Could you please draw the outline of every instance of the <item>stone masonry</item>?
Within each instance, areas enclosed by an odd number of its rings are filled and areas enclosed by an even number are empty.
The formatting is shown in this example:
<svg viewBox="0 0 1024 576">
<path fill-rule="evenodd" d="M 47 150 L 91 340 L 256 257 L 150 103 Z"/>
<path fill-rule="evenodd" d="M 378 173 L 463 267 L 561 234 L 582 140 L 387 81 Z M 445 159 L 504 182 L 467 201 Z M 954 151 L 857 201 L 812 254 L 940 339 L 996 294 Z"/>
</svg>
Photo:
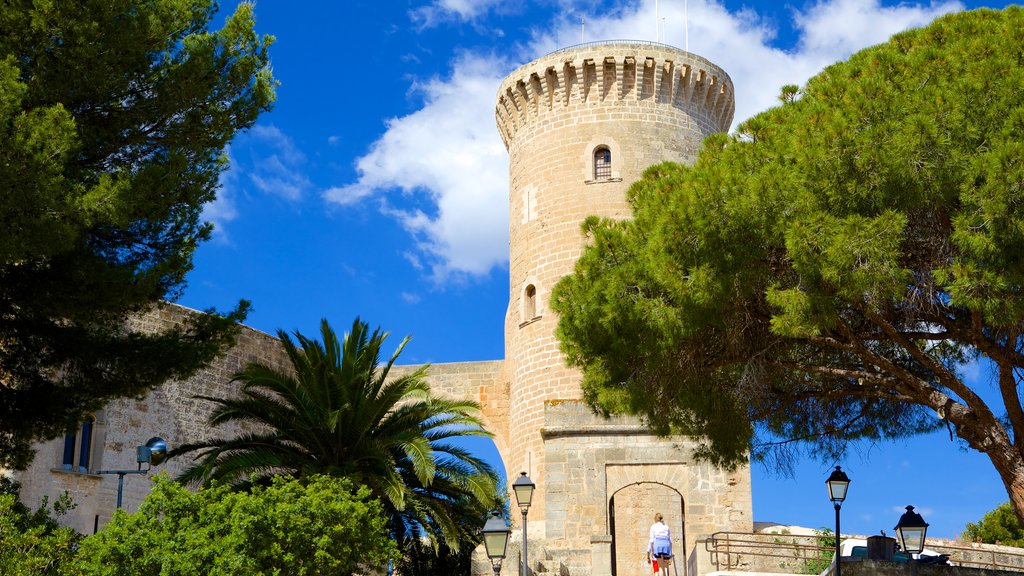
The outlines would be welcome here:
<svg viewBox="0 0 1024 576">
<path fill-rule="evenodd" d="M 35 459 L 28 470 L 10 473 L 23 484 L 21 499 L 33 508 L 45 496 L 52 501 L 66 490 L 78 505 L 62 522 L 88 535 L 106 524 L 115 510 L 118 479 L 117 474 L 96 474 L 101 470 L 137 470 L 135 449 L 154 436 L 161 436 L 173 447 L 210 438 L 233 435 L 241 429 L 224 426 L 213 429 L 207 424 L 213 405 L 195 396 L 230 396 L 236 388 L 230 379 L 248 363 L 258 361 L 286 371 L 289 364 L 277 338 L 244 326 L 236 345 L 224 355 L 187 380 L 167 382 L 143 397 L 116 400 L 97 413 L 91 461 L 87 471 L 68 471 L 61 468 L 64 439 L 59 438 L 38 445 Z M 438 392 L 480 401 L 485 410 L 488 427 L 502 428 L 505 424 L 507 388 L 500 385 L 498 377 L 502 363 L 498 361 L 443 364 L 432 367 L 428 380 Z M 201 313 L 177 305 L 165 304 L 136 320 L 136 326 L 144 330 L 162 331 L 185 320 L 188 315 Z M 150 475 L 130 475 L 124 476 L 122 500 L 124 509 L 133 513 L 149 491 Z M 182 459 L 172 459 L 152 469 L 151 475 L 165 473 L 176 476 L 192 462 Z M 415 367 L 395 367 L 396 375 Z"/>
<path fill-rule="evenodd" d="M 505 321 L 505 360 L 436 364 L 429 368 L 428 379 L 437 393 L 477 400 L 511 481 L 525 470 L 538 487 L 528 517 L 530 572 L 537 574 L 628 576 L 649 571 L 644 561 L 648 528 L 655 512 L 662 512 L 673 531 L 677 573 L 695 576 L 711 569 L 699 554 L 702 540 L 716 530 L 751 531 L 752 510 L 749 468 L 726 471 L 695 461 L 691 439 L 655 437 L 635 418 L 598 418 L 582 403 L 579 372 L 566 366 L 555 336 L 557 317 L 547 306 L 552 286 L 571 270 L 586 242 L 579 223 L 589 215 L 623 219 L 631 214 L 625 191 L 647 166 L 664 161 L 693 162 L 704 136 L 728 130 L 734 112 L 733 85 L 725 72 L 703 58 L 665 45 L 641 42 L 590 43 L 558 51 L 520 67 L 504 80 L 497 95 L 496 124 L 510 156 L 510 295 Z M 196 395 L 221 396 L 233 394 L 232 375 L 250 361 L 287 366 L 277 339 L 245 327 L 235 348 L 190 379 L 166 383 L 144 397 L 116 400 L 97 414 L 89 469 L 69 471 L 61 468 L 63 438 L 42 444 L 30 469 L 14 474 L 23 484 L 23 499 L 31 505 L 67 490 L 79 505 L 65 521 L 86 534 L 106 524 L 115 508 L 117 476 L 95 474 L 102 469 L 135 469 L 135 447 L 161 435 L 172 447 L 206 438 L 214 432 L 206 423 L 212 406 Z M 158 330 L 199 312 L 165 304 L 136 320 L 146 329 Z M 150 487 L 148 475 L 128 475 L 124 481 L 123 507 L 134 512 Z M 514 540 L 501 573 L 517 574 L 519 517 L 512 497 Z M 178 474 L 188 463 L 173 460 L 153 470 Z M 490 565 L 478 553 L 473 574 L 491 574 Z M 394 367 L 395 375 L 417 368 Z"/>
<path fill-rule="evenodd" d="M 694 462 L 692 443 L 686 439 L 653 437 L 639 422 L 626 419 L 606 420 L 593 416 L 581 403 L 580 373 L 566 365 L 555 336 L 558 318 L 548 307 L 551 288 L 572 269 L 586 242 L 579 225 L 588 216 L 628 218 L 627 188 L 651 165 L 665 161 L 693 162 L 705 136 L 728 130 L 734 110 L 732 81 L 724 71 L 701 57 L 665 45 L 640 42 L 590 43 L 557 51 L 520 67 L 504 79 L 497 94 L 496 123 L 510 154 L 510 301 L 505 324 L 505 368 L 510 390 L 508 421 L 511 451 L 502 453 L 510 480 L 525 470 L 538 487 L 528 518 L 531 550 L 535 550 L 534 537 L 561 566 L 583 567 L 595 574 L 634 574 L 643 569 L 647 530 L 655 512 L 661 511 L 672 527 L 680 559 L 695 551 L 697 540 L 716 530 L 751 530 L 751 509 L 749 468 L 730 474 Z M 607 555 L 594 553 L 609 543 Z"/>
</svg>

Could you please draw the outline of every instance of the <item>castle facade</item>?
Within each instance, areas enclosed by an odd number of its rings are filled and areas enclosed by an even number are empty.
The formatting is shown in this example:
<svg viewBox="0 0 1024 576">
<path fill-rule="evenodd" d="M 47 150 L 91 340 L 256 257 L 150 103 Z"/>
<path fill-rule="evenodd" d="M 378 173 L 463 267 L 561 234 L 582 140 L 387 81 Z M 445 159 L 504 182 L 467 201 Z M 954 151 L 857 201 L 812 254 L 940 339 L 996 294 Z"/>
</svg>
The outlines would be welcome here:
<svg viewBox="0 0 1024 576">
<path fill-rule="evenodd" d="M 605 576 L 643 573 L 648 528 L 655 512 L 661 512 L 672 529 L 678 572 L 693 576 L 710 571 L 698 549 L 704 537 L 718 531 L 752 531 L 750 468 L 725 471 L 695 460 L 693 442 L 683 437 L 657 438 L 635 418 L 596 416 L 582 403 L 579 372 L 566 366 L 554 334 L 558 319 L 548 306 L 551 288 L 572 269 L 586 242 L 579 225 L 586 216 L 629 218 L 626 190 L 648 166 L 664 161 L 693 162 L 705 135 L 728 130 L 734 111 L 733 84 L 725 72 L 704 58 L 669 46 L 647 42 L 598 42 L 563 49 L 526 64 L 506 77 L 497 93 L 496 124 L 510 155 L 510 290 L 505 322 L 505 359 L 432 365 L 428 377 L 437 392 L 479 401 L 510 481 L 525 471 L 537 486 L 528 514 L 529 560 L 531 573 Z M 250 361 L 287 365 L 274 337 L 246 328 L 232 351 L 187 381 L 169 382 L 142 398 L 113 401 L 76 434 L 41 445 L 32 467 L 15 475 L 23 484 L 23 500 L 31 503 L 68 491 L 79 505 L 65 521 L 89 534 L 110 520 L 120 491 L 125 509 L 135 511 L 148 490 L 149 480 L 141 474 L 121 475 L 110 471 L 138 469 L 135 447 L 158 435 L 174 446 L 207 438 L 210 404 L 192 396 L 231 394 L 230 376 Z M 166 304 L 136 321 L 158 328 L 197 312 Z M 516 574 L 521 542 L 514 542 L 501 573 Z M 177 475 L 188 463 L 173 460 L 158 468 Z M 491 566 L 484 559 L 474 564 L 474 573 L 491 574 Z"/>
</svg>

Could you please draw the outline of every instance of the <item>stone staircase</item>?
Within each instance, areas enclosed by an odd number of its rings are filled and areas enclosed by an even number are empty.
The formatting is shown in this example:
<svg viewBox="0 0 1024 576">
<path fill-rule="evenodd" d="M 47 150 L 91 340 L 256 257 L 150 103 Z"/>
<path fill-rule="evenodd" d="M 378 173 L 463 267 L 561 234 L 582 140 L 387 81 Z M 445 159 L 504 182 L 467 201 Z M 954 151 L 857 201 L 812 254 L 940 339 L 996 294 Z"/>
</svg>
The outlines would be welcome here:
<svg viewBox="0 0 1024 576">
<path fill-rule="evenodd" d="M 591 549 L 546 549 L 531 540 L 528 559 L 529 576 L 591 576 L 592 570 L 590 565 Z M 519 568 L 521 559 L 519 542 L 510 542 L 500 572 L 500 576 L 519 576 Z M 481 546 L 474 552 L 472 574 L 479 576 L 492 576 L 493 572 L 489 561 L 486 557 Z"/>
<path fill-rule="evenodd" d="M 590 561 L 590 550 L 578 550 L 562 549 L 550 550 L 544 549 L 540 560 L 529 562 L 530 576 L 590 576 L 591 572 Z"/>
</svg>

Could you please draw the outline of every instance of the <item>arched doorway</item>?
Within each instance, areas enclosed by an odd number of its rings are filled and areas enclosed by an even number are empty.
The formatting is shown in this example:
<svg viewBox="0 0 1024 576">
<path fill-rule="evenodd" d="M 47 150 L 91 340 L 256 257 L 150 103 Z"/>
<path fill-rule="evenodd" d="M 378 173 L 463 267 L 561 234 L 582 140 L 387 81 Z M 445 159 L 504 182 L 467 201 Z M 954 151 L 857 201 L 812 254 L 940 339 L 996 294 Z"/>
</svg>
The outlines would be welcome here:
<svg viewBox="0 0 1024 576">
<path fill-rule="evenodd" d="M 664 484 L 653 482 L 641 482 L 622 487 L 610 496 L 608 507 L 609 529 L 612 536 L 612 576 L 632 576 L 638 574 L 650 574 L 650 567 L 645 563 L 649 529 L 655 513 L 660 512 L 671 530 L 675 562 L 671 571 L 672 575 L 686 576 L 685 523 L 682 495 L 676 489 Z"/>
</svg>

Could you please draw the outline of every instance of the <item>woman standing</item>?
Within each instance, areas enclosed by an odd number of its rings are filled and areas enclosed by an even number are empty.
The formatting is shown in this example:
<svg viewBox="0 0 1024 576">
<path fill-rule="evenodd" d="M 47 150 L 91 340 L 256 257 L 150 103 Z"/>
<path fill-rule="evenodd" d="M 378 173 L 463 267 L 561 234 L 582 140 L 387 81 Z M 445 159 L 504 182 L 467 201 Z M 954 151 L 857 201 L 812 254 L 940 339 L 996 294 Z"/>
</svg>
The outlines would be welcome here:
<svg viewBox="0 0 1024 576">
<path fill-rule="evenodd" d="M 654 518 L 655 522 L 651 526 L 649 532 L 649 542 L 647 550 L 647 557 L 648 563 L 655 562 L 657 566 L 656 573 L 659 572 L 665 576 L 669 575 L 669 568 L 670 560 L 673 556 L 670 529 L 663 521 L 663 517 L 661 513 L 656 513 Z"/>
</svg>

